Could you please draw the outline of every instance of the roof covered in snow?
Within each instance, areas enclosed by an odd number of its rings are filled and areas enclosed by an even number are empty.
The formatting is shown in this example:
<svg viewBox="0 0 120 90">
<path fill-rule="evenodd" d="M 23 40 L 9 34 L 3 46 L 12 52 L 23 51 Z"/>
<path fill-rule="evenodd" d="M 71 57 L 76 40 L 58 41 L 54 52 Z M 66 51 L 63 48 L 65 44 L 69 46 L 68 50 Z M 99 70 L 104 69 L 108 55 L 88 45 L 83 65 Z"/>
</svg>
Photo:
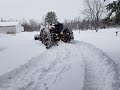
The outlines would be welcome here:
<svg viewBox="0 0 120 90">
<path fill-rule="evenodd" d="M 0 22 L 0 26 L 14 26 L 18 25 L 19 22 Z"/>
</svg>

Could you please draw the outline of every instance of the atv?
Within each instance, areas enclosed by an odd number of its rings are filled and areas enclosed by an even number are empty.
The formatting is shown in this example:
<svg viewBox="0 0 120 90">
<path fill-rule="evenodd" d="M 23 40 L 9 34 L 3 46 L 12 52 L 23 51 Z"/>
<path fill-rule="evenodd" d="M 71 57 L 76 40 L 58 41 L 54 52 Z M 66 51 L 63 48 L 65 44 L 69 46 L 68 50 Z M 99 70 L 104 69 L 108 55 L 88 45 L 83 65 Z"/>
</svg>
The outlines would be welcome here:
<svg viewBox="0 0 120 90">
<path fill-rule="evenodd" d="M 60 24 L 53 25 L 56 27 L 52 28 L 45 27 L 40 30 L 40 34 L 38 38 L 38 36 L 38 35 L 36 35 L 37 37 L 36 38 L 34 37 L 36 39 L 37 38 L 37 39 L 40 38 L 39 39 L 46 47 L 48 49 L 55 45 L 59 46 L 58 45 L 58 43 L 60 40 L 66 43 L 70 43 L 70 41 L 74 39 L 74 38 L 72 30 L 71 30 L 68 28 L 63 28 L 63 24 L 59 23 Z"/>
</svg>

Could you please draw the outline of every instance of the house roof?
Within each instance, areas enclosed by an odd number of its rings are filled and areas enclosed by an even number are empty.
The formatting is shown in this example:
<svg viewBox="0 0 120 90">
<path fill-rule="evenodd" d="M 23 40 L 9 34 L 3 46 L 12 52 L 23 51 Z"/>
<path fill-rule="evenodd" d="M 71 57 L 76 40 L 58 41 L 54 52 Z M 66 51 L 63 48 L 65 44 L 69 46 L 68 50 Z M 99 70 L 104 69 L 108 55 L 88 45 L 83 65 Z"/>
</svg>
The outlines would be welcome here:
<svg viewBox="0 0 120 90">
<path fill-rule="evenodd" d="M 0 22 L 0 26 L 14 26 L 18 25 L 19 22 Z"/>
</svg>

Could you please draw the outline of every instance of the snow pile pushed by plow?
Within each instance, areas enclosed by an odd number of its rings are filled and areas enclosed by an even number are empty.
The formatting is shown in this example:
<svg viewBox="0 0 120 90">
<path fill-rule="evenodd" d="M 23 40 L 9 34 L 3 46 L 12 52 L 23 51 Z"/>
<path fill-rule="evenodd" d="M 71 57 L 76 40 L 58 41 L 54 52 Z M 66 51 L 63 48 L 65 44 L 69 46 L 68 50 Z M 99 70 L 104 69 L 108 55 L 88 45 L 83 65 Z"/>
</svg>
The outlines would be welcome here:
<svg viewBox="0 0 120 90">
<path fill-rule="evenodd" d="M 32 58 L 29 62 L 10 72 L 0 77 L 0 90 L 118 90 L 119 87 L 118 82 L 117 71 L 115 63 L 101 51 L 92 45 L 82 42 L 77 42 L 77 41 L 72 44 L 67 44 L 60 42 L 58 47 L 53 47 L 52 49 L 46 50 L 38 56 L 34 58 Z"/>
</svg>

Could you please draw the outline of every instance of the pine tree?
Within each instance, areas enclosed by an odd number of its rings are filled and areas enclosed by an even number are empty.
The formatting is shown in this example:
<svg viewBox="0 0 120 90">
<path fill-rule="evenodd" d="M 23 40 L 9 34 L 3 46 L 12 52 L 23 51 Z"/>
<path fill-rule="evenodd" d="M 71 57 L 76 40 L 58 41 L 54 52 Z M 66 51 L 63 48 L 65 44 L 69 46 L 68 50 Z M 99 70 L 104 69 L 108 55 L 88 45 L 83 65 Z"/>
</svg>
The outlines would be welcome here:
<svg viewBox="0 0 120 90">
<path fill-rule="evenodd" d="M 108 4 L 107 7 L 108 12 L 109 10 L 109 14 L 107 18 L 109 19 L 107 20 L 113 24 L 120 24 L 120 0 L 116 0 L 118 1 L 113 1 L 113 2 Z M 113 16 L 113 17 L 112 18 L 112 16 Z"/>
<path fill-rule="evenodd" d="M 57 22 L 57 18 L 56 13 L 51 11 L 52 12 L 48 12 L 46 15 L 45 19 L 45 23 L 56 23 Z"/>
</svg>

